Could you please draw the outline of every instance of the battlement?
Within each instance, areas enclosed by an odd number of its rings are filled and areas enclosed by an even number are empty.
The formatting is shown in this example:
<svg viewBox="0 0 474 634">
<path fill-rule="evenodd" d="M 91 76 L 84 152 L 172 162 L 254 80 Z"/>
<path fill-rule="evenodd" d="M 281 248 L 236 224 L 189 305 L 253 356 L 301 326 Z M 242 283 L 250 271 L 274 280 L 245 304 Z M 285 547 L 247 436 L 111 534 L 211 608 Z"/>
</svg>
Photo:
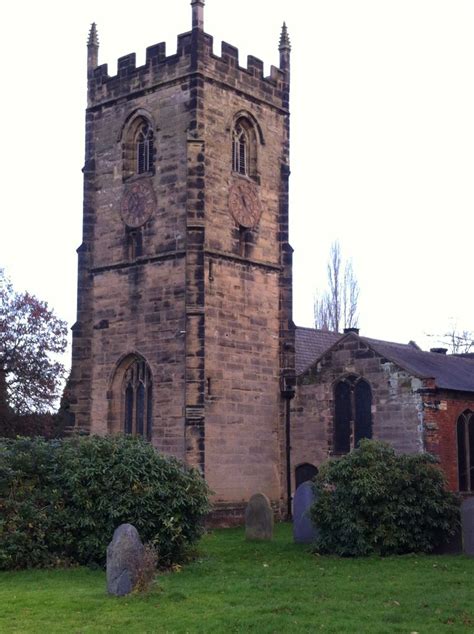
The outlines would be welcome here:
<svg viewBox="0 0 474 634">
<path fill-rule="evenodd" d="M 94 24 L 95 48 L 91 57 L 91 46 L 89 42 L 89 58 L 94 63 L 88 67 L 88 107 L 95 107 L 122 98 L 145 92 L 159 85 L 177 81 L 195 73 L 200 73 L 214 82 L 221 82 L 242 91 L 249 90 L 256 97 L 280 107 L 288 108 L 289 70 L 282 62 L 282 69 L 271 65 L 270 76 L 264 76 L 264 62 L 250 54 L 247 58 L 246 68 L 239 65 L 239 49 L 226 42 L 222 42 L 221 55 L 215 54 L 213 48 L 213 37 L 197 29 L 177 36 L 177 52 L 171 55 L 166 55 L 166 44 L 162 42 L 146 48 L 146 61 L 142 66 L 136 67 L 136 53 L 131 53 L 118 59 L 117 74 L 109 77 L 107 64 L 95 66 L 98 58 L 98 43 Z"/>
</svg>

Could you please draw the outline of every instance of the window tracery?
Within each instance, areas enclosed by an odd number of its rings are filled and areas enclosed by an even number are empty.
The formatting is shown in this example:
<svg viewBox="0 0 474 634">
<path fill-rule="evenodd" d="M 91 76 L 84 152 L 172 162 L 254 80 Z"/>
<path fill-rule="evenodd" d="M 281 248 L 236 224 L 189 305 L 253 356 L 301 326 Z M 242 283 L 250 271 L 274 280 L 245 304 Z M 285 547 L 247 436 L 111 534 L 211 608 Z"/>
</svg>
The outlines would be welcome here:
<svg viewBox="0 0 474 634">
<path fill-rule="evenodd" d="M 152 424 L 152 383 L 151 372 L 146 362 L 142 359 L 136 359 L 125 371 L 123 381 L 122 396 L 123 400 L 124 424 L 123 430 L 125 434 L 138 435 L 151 440 Z"/>
<path fill-rule="evenodd" d="M 353 377 L 348 378 L 338 381 L 334 387 L 334 453 L 341 454 L 350 452 L 353 448 L 357 446 L 362 438 L 372 438 L 372 397 L 370 385 L 366 380 Z"/>
<path fill-rule="evenodd" d="M 256 178 L 257 174 L 257 138 L 254 126 L 248 118 L 244 117 L 240 117 L 235 123 L 232 132 L 232 169 L 235 173 L 252 178 Z"/>
<path fill-rule="evenodd" d="M 150 121 L 142 115 L 135 117 L 127 126 L 124 137 L 123 148 L 123 175 L 124 179 L 137 175 L 149 174 L 153 173 L 154 167 L 154 137 L 153 128 Z"/>
<path fill-rule="evenodd" d="M 457 440 L 458 462 L 458 475 L 459 491 L 474 491 L 474 412 L 470 411 L 466 411 L 457 419 Z"/>
<path fill-rule="evenodd" d="M 148 122 L 144 121 L 137 132 L 135 141 L 136 147 L 136 173 L 141 174 L 149 172 L 152 170 L 153 160 L 153 132 Z"/>
</svg>

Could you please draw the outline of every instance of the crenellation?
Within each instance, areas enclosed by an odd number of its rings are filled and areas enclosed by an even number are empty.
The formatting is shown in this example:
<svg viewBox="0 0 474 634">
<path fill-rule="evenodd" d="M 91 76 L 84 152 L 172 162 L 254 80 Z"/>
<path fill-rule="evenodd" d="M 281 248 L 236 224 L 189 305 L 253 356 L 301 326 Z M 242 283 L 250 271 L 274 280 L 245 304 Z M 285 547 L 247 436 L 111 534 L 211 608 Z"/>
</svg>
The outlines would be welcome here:
<svg viewBox="0 0 474 634">
<path fill-rule="evenodd" d="M 230 66 L 237 68 L 239 67 L 239 53 L 238 48 L 222 40 L 221 47 L 221 55 L 220 59 L 224 62 Z M 217 55 L 216 57 L 218 60 L 219 58 Z"/>
<path fill-rule="evenodd" d="M 160 42 L 160 43 L 147 47 L 146 52 L 146 60 L 145 65 L 150 66 L 154 66 L 166 60 L 166 42 Z"/>
<path fill-rule="evenodd" d="M 119 58 L 117 64 L 118 75 L 121 76 L 125 75 L 129 75 L 136 70 L 136 53 L 130 53 L 126 55 Z"/>
<path fill-rule="evenodd" d="M 221 55 L 216 55 L 213 51 L 213 37 L 198 31 L 177 35 L 177 53 L 166 56 L 166 44 L 162 42 L 146 48 L 146 60 L 144 65 L 136 68 L 136 54 L 131 53 L 118 59 L 117 75 L 109 77 L 107 63 L 89 70 L 89 105 L 94 106 L 138 91 L 151 90 L 162 84 L 183 79 L 187 76 L 199 73 L 239 90 L 243 88 L 255 98 L 271 101 L 284 108 L 288 108 L 288 79 L 284 70 L 272 66 L 268 77 L 264 77 L 264 66 L 263 61 L 251 55 L 247 56 L 247 68 L 239 66 L 239 50 L 226 42 L 222 42 Z"/>
<path fill-rule="evenodd" d="M 264 65 L 263 61 L 251 55 L 248 55 L 247 60 L 247 67 L 248 71 L 252 73 L 256 77 L 264 78 Z"/>
</svg>

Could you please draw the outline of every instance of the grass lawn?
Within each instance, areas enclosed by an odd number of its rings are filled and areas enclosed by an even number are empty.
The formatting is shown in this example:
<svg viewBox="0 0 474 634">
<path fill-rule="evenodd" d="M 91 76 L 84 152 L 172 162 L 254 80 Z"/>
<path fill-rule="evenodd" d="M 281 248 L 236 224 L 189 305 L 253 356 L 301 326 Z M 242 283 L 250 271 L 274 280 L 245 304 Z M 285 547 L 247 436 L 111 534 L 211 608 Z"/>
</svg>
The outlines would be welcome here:
<svg viewBox="0 0 474 634">
<path fill-rule="evenodd" d="M 261 633 L 326 632 L 360 634 L 401 632 L 405 633 L 474 632 L 474 560 L 461 556 L 410 556 L 381 559 L 343 559 L 313 556 L 306 547 L 293 544 L 290 525 L 277 525 L 275 540 L 270 543 L 246 543 L 242 529 L 219 530 L 201 540 L 199 558 L 179 572 L 160 575 L 147 596 L 135 595 L 119 599 L 105 595 L 105 573 L 81 568 L 66 570 L 8 572 L 0 574 L 0 633 L 47 633 L 66 632 L 72 634 L 111 632 L 141 633 L 202 632 L 210 633 L 255 632 Z"/>
</svg>

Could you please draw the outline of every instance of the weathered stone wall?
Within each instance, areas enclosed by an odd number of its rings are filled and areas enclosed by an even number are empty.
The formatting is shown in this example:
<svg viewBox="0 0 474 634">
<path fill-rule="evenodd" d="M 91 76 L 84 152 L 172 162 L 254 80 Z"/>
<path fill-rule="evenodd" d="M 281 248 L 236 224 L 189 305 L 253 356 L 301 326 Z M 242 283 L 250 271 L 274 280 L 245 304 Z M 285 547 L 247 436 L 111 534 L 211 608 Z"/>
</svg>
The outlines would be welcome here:
<svg viewBox="0 0 474 634">
<path fill-rule="evenodd" d="M 289 165 L 288 73 L 272 67 L 270 78 L 263 77 L 263 63 L 249 55 L 245 69 L 239 66 L 237 49 L 223 42 L 221 55 L 214 55 L 212 38 L 198 29 L 179 36 L 177 54 L 166 56 L 164 43 L 148 48 L 145 65 L 136 69 L 134 53 L 119 59 L 117 76 L 109 77 L 105 64 L 94 69 L 99 47 L 90 46 L 84 201 L 84 240 L 79 252 L 78 320 L 74 330 L 71 388 L 75 428 L 96 433 L 119 432 L 123 429 L 120 388 L 113 380 L 115 369 L 130 354 L 140 354 L 149 364 L 153 378 L 153 443 L 160 449 L 186 459 L 188 463 L 202 469 L 214 493 L 221 520 L 228 508 L 235 520 L 247 499 L 255 492 L 267 493 L 276 509 L 282 504 L 284 474 L 283 400 L 280 394 L 282 368 L 288 377 L 294 374 L 294 335 L 291 318 L 291 249 L 288 244 L 288 187 Z M 124 189 L 123 136 L 127 120 L 140 109 L 153 121 L 155 152 L 154 174 L 140 177 L 151 184 L 157 200 L 157 209 L 144 226 L 142 255 L 130 256 L 120 209 Z M 232 124 L 238 112 L 250 114 L 257 127 L 257 175 L 254 181 L 263 209 L 258 225 L 246 233 L 242 249 L 242 232 L 230 213 L 228 201 L 231 183 L 243 177 L 232 174 Z M 289 68 L 289 50 L 281 55 L 282 68 Z"/>
<path fill-rule="evenodd" d="M 183 315 L 184 310 L 183 260 L 179 259 L 119 270 L 103 272 L 94 276 L 94 315 L 97 325 L 107 319 L 108 327 L 95 329 L 92 344 L 92 387 L 91 432 L 101 434 L 122 432 L 124 416 L 121 408 L 123 397 L 120 385 L 113 386 L 112 381 L 119 362 L 128 354 L 139 353 L 148 363 L 153 375 L 153 442 L 160 450 L 184 458 L 183 431 L 184 357 Z"/>
<path fill-rule="evenodd" d="M 241 263 L 237 264 L 220 259 L 214 262 L 214 280 L 208 284 L 206 296 L 206 377 L 208 384 L 206 399 L 206 477 L 217 494 L 217 500 L 228 499 L 235 501 L 247 500 L 256 490 L 263 492 L 274 500 L 280 497 L 279 449 L 280 433 L 279 393 L 278 288 L 278 274 Z"/>
<path fill-rule="evenodd" d="M 123 413 L 120 408 L 121 396 L 112 390 L 112 380 L 118 364 L 127 354 L 138 353 L 149 363 L 153 376 L 153 442 L 161 450 L 185 458 L 184 432 L 185 322 L 185 270 L 187 166 L 186 130 L 189 124 L 189 91 L 186 83 L 178 89 L 176 85 L 163 86 L 158 92 L 126 100 L 112 101 L 90 107 L 87 115 L 90 143 L 86 150 L 86 165 L 89 169 L 85 195 L 84 242 L 81 249 L 87 254 L 83 285 L 79 292 L 79 303 L 87 308 L 78 314 L 77 334 L 73 354 L 72 387 L 76 402 L 73 406 L 76 429 L 85 429 L 93 433 L 117 432 L 123 429 Z M 121 216 L 121 203 L 125 188 L 123 165 L 123 138 L 126 121 L 138 110 L 145 112 L 153 124 L 155 152 L 154 174 L 140 176 L 135 179 L 150 184 L 156 196 L 156 209 L 142 229 L 143 246 L 140 256 L 131 257 L 127 243 L 127 231 Z"/>
<path fill-rule="evenodd" d="M 287 147 L 288 141 L 287 119 L 280 93 L 275 100 L 274 87 L 263 79 L 260 70 L 254 74 L 238 68 L 233 50 L 223 47 L 231 54 L 224 65 L 222 59 L 212 57 L 206 67 L 206 78 L 204 88 L 204 107 L 206 219 L 205 309 L 206 433 L 206 476 L 218 503 L 227 500 L 237 503 L 245 501 L 257 491 L 265 493 L 274 502 L 281 499 L 284 467 L 282 462 L 283 424 L 280 392 L 281 352 L 284 341 L 280 331 L 282 323 L 291 321 L 291 304 L 283 306 L 282 297 L 284 290 L 282 246 L 288 238 L 281 230 L 282 166 L 288 163 Z M 257 142 L 257 171 L 256 186 L 262 207 L 262 213 L 257 226 L 247 231 L 242 249 L 240 229 L 229 208 L 229 191 L 233 183 L 246 178 L 232 172 L 232 126 L 239 114 L 249 115 L 255 123 Z"/>
<path fill-rule="evenodd" d="M 297 394 L 292 407 L 292 455 L 293 477 L 295 466 L 307 462 L 318 466 L 332 455 L 334 428 L 334 383 L 350 374 L 363 378 L 370 384 L 372 395 L 372 424 L 373 438 L 388 442 L 399 452 L 418 452 L 423 450 L 423 409 L 421 395 L 416 391 L 422 387 L 422 382 L 375 352 L 356 336 L 348 336 L 338 345 L 327 353 L 318 364 L 298 378 Z"/>
</svg>

